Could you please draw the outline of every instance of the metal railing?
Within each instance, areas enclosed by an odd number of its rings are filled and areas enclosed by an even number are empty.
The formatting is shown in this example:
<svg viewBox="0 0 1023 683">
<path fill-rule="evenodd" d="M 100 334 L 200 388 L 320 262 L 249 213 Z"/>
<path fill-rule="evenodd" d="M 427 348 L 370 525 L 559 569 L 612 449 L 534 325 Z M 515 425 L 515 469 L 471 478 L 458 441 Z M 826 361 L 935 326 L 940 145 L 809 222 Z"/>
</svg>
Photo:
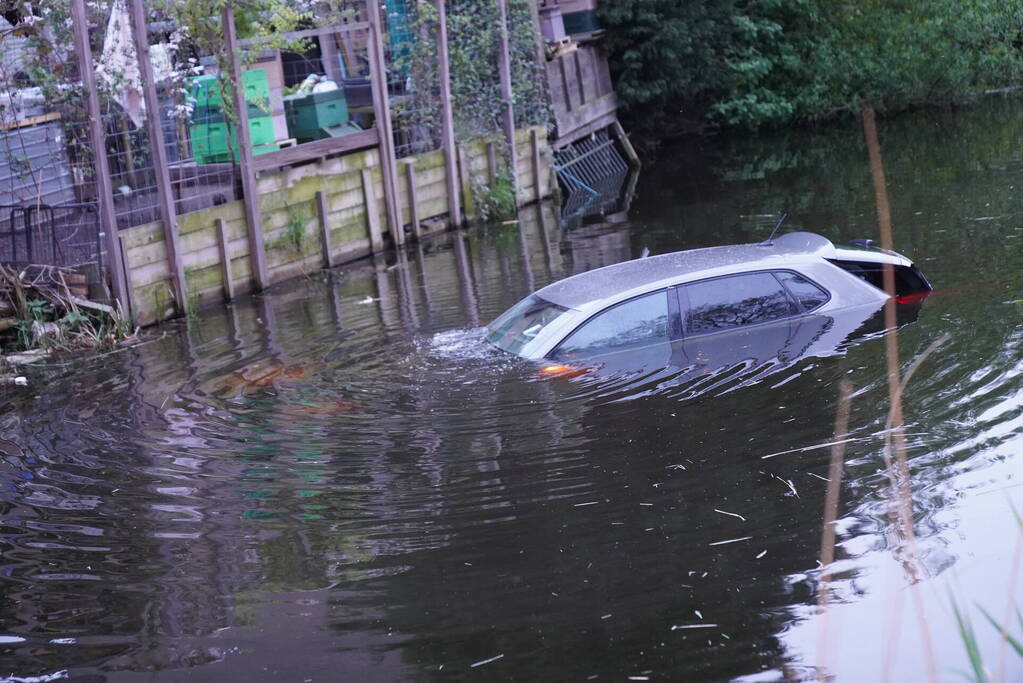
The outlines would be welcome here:
<svg viewBox="0 0 1023 683">
<path fill-rule="evenodd" d="M 103 263 L 103 247 L 97 205 L 93 203 L 68 203 L 56 205 L 36 204 L 18 204 L 0 205 L 0 263 L 21 267 L 31 264 L 37 264 L 72 267 L 95 263 L 101 268 Z"/>
</svg>

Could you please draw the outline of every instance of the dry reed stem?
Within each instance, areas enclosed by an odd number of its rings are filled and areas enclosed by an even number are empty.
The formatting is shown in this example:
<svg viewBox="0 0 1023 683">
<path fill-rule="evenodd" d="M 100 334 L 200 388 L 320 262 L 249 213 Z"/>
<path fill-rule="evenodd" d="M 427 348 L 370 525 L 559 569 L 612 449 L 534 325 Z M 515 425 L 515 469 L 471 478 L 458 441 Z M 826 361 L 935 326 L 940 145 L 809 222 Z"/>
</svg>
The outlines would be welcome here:
<svg viewBox="0 0 1023 683">
<path fill-rule="evenodd" d="M 900 371 L 896 313 L 894 299 L 889 299 L 885 306 L 885 328 L 891 332 L 885 337 L 890 410 L 888 422 L 893 428 L 885 437 L 885 460 L 889 475 L 895 507 L 894 513 L 898 521 L 897 529 L 904 541 L 905 556 L 903 566 L 909 580 L 924 649 L 929 679 L 934 682 L 939 681 L 930 633 L 923 606 L 916 587 L 919 580 L 919 565 L 912 514 L 912 502 L 909 481 L 910 476 L 906 454 L 902 397 L 903 384 Z M 863 126 L 868 152 L 878 214 L 881 248 L 892 250 L 893 244 L 891 215 L 880 145 L 877 133 L 874 109 L 866 106 L 862 113 Z M 884 291 L 892 298 L 896 293 L 893 267 L 887 263 L 882 271 Z M 895 452 L 894 468 L 891 455 L 893 444 Z"/>
<path fill-rule="evenodd" d="M 821 558 L 822 569 L 819 581 L 818 596 L 818 606 L 820 614 L 820 621 L 818 637 L 818 656 L 817 675 L 819 680 L 827 675 L 829 632 L 828 612 L 831 566 L 834 560 L 836 536 L 834 526 L 836 520 L 847 440 L 842 439 L 848 432 L 849 418 L 853 385 L 848 379 L 843 379 L 839 386 L 839 400 L 836 414 L 834 432 L 834 442 L 832 446 L 822 531 Z"/>
</svg>

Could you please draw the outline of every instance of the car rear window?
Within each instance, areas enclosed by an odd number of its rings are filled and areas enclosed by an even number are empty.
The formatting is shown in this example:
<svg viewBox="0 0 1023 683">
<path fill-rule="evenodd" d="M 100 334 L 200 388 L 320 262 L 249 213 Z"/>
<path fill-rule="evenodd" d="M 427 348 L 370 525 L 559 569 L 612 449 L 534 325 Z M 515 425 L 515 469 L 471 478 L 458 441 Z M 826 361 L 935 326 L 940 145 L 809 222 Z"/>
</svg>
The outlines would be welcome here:
<svg viewBox="0 0 1023 683">
<path fill-rule="evenodd" d="M 688 298 L 688 309 L 686 315 L 686 328 L 688 335 L 701 334 L 761 323 L 788 317 L 800 312 L 795 310 L 792 301 L 778 280 L 771 273 L 764 272 L 717 278 L 685 285 L 683 289 Z"/>
<path fill-rule="evenodd" d="M 567 308 L 549 302 L 534 295 L 530 295 L 508 310 L 488 326 L 487 340 L 508 353 L 517 354 L 545 328 L 567 312 Z"/>
<path fill-rule="evenodd" d="M 826 291 L 800 275 L 790 271 L 779 271 L 774 274 L 803 307 L 807 312 L 815 309 L 827 302 L 830 297 Z"/>
</svg>

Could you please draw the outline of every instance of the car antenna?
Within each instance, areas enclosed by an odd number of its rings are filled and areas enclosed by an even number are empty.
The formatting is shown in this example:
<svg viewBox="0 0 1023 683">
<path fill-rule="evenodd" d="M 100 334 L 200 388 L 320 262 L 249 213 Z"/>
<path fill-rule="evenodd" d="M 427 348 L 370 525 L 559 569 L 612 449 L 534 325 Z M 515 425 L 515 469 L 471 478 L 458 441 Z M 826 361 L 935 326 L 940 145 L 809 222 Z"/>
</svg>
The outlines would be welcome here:
<svg viewBox="0 0 1023 683">
<path fill-rule="evenodd" d="M 774 227 L 768 239 L 761 243 L 760 242 L 760 246 L 769 246 L 773 245 L 773 239 L 775 235 L 779 229 L 786 219 L 788 214 L 786 212 L 781 215 Z"/>
</svg>

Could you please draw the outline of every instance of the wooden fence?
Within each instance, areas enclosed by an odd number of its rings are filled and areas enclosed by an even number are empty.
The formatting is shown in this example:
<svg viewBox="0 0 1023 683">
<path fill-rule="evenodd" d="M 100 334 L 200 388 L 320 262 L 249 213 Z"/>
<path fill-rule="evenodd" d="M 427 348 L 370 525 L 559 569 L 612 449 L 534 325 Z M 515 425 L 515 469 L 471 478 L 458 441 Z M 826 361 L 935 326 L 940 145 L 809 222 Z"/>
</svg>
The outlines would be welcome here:
<svg viewBox="0 0 1023 683">
<path fill-rule="evenodd" d="M 266 286 L 324 267 L 330 267 L 375 253 L 402 240 L 386 221 L 385 194 L 380 149 L 369 149 L 260 175 L 256 180 L 266 271 Z M 188 309 L 262 288 L 255 279 L 251 249 L 251 225 L 244 199 L 176 217 L 179 253 L 184 274 L 183 293 Z M 162 220 L 120 231 L 120 239 L 132 313 L 143 326 L 174 316 L 177 311 L 173 269 Z M 450 208 L 445 151 L 438 150 L 400 160 L 399 211 L 402 234 L 418 237 L 433 218 L 438 229 L 445 229 Z M 533 128 L 516 132 L 517 203 L 521 206 L 549 194 L 551 186 L 551 156 L 545 128 Z M 468 219 L 480 215 L 472 187 L 473 175 L 492 186 L 496 169 L 492 144 L 478 141 L 458 144 L 455 184 Z"/>
</svg>

